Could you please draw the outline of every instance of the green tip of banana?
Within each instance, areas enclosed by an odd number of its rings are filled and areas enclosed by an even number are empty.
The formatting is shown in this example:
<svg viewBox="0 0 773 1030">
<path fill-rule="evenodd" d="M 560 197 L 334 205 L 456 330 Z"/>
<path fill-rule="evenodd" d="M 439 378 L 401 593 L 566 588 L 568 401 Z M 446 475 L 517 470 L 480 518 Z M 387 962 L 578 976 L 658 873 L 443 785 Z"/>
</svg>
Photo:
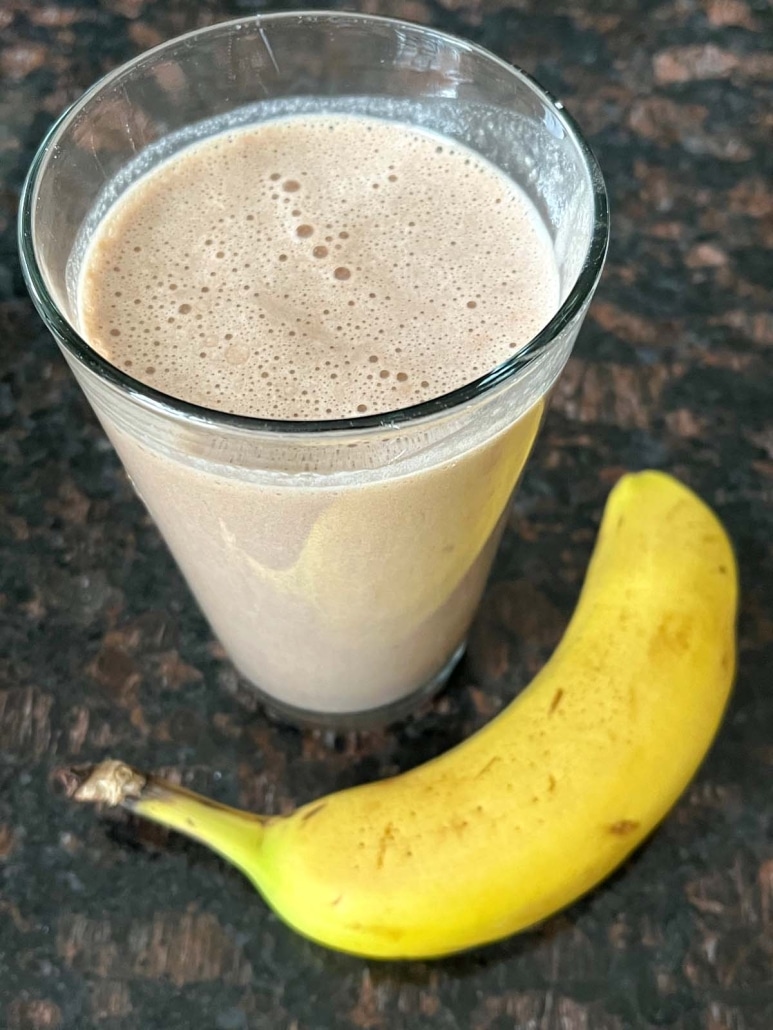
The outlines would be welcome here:
<svg viewBox="0 0 773 1030">
<path fill-rule="evenodd" d="M 401 776 L 329 795 L 284 817 L 265 818 L 219 805 L 112 760 L 91 768 L 62 771 L 61 782 L 74 800 L 123 806 L 205 843 L 241 869 L 289 926 L 333 949 L 381 959 L 437 957 L 493 941 L 538 923 L 581 896 L 609 875 L 664 817 L 692 778 L 719 726 L 734 677 L 737 574 L 732 548 L 720 521 L 691 491 L 666 474 L 651 471 L 623 477 L 610 494 L 582 593 L 569 627 L 549 663 L 509 707 L 479 732 L 446 754 Z"/>
</svg>

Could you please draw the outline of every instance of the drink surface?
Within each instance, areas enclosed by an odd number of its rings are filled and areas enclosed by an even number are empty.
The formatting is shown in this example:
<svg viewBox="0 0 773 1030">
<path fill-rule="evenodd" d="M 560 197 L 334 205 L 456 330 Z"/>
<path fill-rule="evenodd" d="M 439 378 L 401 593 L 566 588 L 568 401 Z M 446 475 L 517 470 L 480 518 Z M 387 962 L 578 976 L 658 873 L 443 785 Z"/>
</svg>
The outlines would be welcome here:
<svg viewBox="0 0 773 1030">
<path fill-rule="evenodd" d="M 279 118 L 217 135 L 190 146 L 146 173 L 118 199 L 98 225 L 81 264 L 78 295 L 79 328 L 92 346 L 116 366 L 167 394 L 214 409 L 269 418 L 311 420 L 373 414 L 417 404 L 471 382 L 512 355 L 549 321 L 558 304 L 558 275 L 549 237 L 527 195 L 498 169 L 459 143 L 413 126 L 358 115 L 318 114 Z"/>
</svg>

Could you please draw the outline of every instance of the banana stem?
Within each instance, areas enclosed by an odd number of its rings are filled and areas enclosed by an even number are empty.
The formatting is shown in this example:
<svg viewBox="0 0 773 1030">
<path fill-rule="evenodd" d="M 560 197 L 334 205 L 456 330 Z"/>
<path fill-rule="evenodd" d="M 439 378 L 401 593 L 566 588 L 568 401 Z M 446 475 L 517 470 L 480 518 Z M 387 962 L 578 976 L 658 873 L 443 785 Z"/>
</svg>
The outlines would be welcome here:
<svg viewBox="0 0 773 1030">
<path fill-rule="evenodd" d="M 113 807 L 118 806 L 175 830 L 210 847 L 248 875 L 256 869 L 266 818 L 220 804 L 155 776 L 138 771 L 122 762 L 110 759 L 93 766 L 75 767 L 59 770 L 57 777 L 68 798 L 82 803 L 103 803 Z"/>
</svg>

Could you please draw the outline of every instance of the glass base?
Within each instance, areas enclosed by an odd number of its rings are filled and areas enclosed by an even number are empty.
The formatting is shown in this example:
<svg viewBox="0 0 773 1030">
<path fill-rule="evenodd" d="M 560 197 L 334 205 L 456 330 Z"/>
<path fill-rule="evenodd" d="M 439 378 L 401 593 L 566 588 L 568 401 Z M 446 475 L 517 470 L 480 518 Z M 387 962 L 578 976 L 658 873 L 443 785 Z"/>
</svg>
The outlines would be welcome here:
<svg viewBox="0 0 773 1030">
<path fill-rule="evenodd" d="M 424 702 L 430 699 L 444 687 L 455 667 L 463 656 L 467 643 L 465 639 L 433 678 L 407 696 L 385 705 L 354 712 L 327 712 L 310 710 L 283 703 L 254 684 L 249 684 L 259 697 L 268 715 L 281 722 L 289 723 L 306 728 L 324 728 L 343 732 L 355 730 L 368 730 L 379 729 L 408 717 Z"/>
</svg>

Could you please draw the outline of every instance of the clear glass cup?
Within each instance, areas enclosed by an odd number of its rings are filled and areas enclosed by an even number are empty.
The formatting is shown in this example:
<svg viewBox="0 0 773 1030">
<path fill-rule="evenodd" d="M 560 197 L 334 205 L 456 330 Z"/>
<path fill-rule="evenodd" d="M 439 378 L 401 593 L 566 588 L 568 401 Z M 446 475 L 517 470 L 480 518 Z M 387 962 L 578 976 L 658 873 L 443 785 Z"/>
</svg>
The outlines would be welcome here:
<svg viewBox="0 0 773 1030">
<path fill-rule="evenodd" d="M 538 431 L 548 395 L 569 355 L 600 275 L 608 241 L 607 200 L 599 167 L 571 117 L 527 75 L 468 42 L 414 24 L 354 14 L 310 12 L 259 16 L 205 28 L 157 47 L 103 78 L 60 118 L 39 149 L 25 185 L 20 212 L 20 251 L 30 293 L 214 630 L 237 667 L 275 709 L 294 718 L 345 725 L 396 718 L 444 682 L 460 656 L 502 532 L 509 503 Z M 213 120 L 228 114 L 230 127 L 311 110 L 353 112 L 421 125 L 463 142 L 505 171 L 528 193 L 551 233 L 560 274 L 560 306 L 547 326 L 509 360 L 450 394 L 382 415 L 295 423 L 232 415 L 175 399 L 125 374 L 91 350 L 79 333 L 74 297 L 79 258 L 107 206 L 154 164 L 213 131 Z"/>
</svg>

